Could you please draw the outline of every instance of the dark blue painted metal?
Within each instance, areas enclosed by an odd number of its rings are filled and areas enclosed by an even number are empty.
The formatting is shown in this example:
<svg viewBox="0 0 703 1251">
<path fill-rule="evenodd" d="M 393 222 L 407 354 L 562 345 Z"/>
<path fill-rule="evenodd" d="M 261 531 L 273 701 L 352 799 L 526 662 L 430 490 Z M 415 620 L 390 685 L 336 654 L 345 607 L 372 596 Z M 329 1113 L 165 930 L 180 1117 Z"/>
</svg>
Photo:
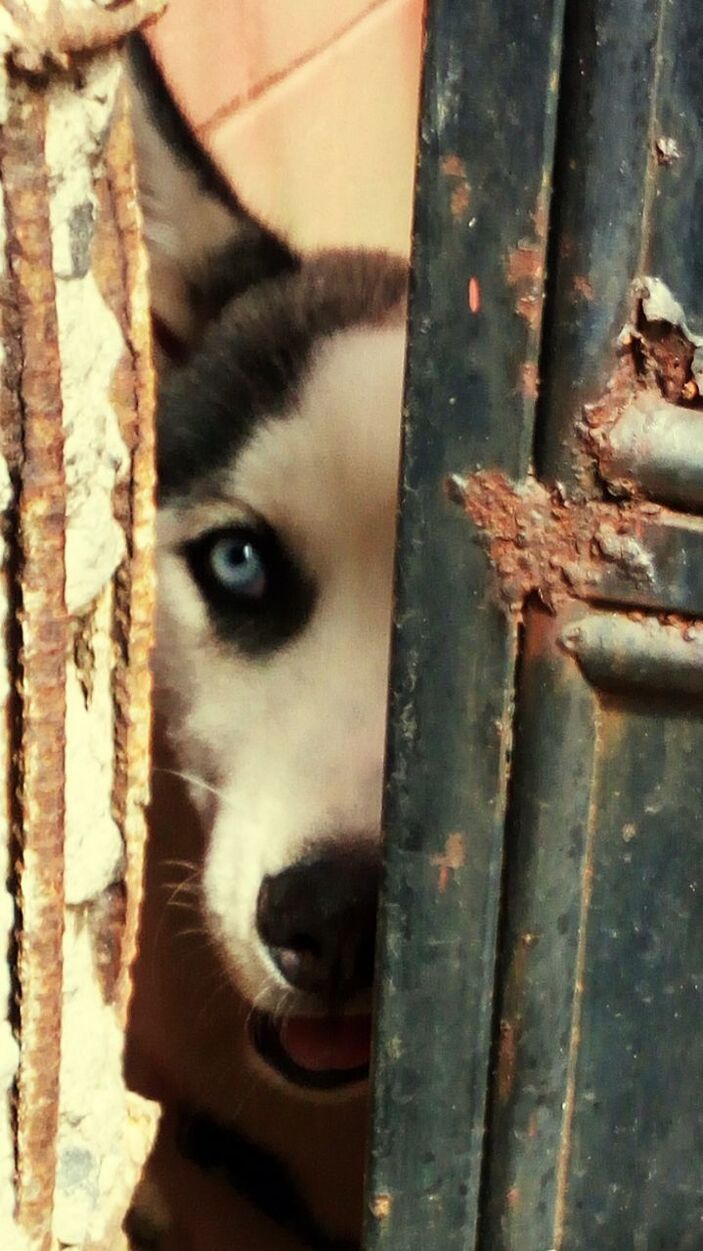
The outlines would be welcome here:
<svg viewBox="0 0 703 1251">
<path fill-rule="evenodd" d="M 457 0 L 438 0 L 429 6 L 415 227 L 395 635 L 391 688 L 388 797 L 384 815 L 387 840 L 376 1060 L 376 1095 L 370 1170 L 367 1248 L 462 1250 L 473 1245 L 480 1183 L 492 1000 L 516 629 L 491 598 L 491 574 L 479 549 L 466 541 L 466 523 L 445 492 L 449 471 L 493 463 L 518 476 L 527 471 L 532 432 L 561 25 L 561 3 L 466 4 Z"/>
<path fill-rule="evenodd" d="M 685 490 L 675 496 L 679 512 L 643 521 L 637 536 L 654 557 L 652 580 L 633 597 L 622 564 L 605 554 L 594 595 L 613 607 L 597 610 L 575 600 L 567 582 L 553 613 L 534 601 L 523 605 L 514 758 L 508 785 L 518 627 L 496 593 L 496 574 L 444 487 L 446 476 L 497 468 L 518 482 L 529 475 L 532 447 L 541 479 L 576 500 L 602 500 L 608 490 L 582 426 L 586 405 L 622 403 L 620 330 L 638 308 L 631 284 L 648 273 L 661 278 L 682 304 L 692 333 L 703 334 L 703 252 L 698 245 L 703 199 L 703 8 L 698 0 L 570 0 L 564 25 L 559 3 L 436 0 L 429 12 L 420 146 L 392 684 L 375 1100 L 365 1245 L 371 1251 L 592 1251 L 697 1251 L 703 1244 L 703 1103 L 697 1096 L 703 1072 L 703 730 L 699 628 L 666 612 L 700 613 L 699 520 L 687 517 Z M 671 325 L 647 330 L 666 345 L 659 372 L 643 366 L 634 343 L 626 386 L 672 400 L 665 371 L 676 368 Z M 541 318 L 556 98 L 562 66 L 544 333 Z M 683 366 L 674 402 L 702 407 Z M 616 611 L 620 602 L 636 603 L 650 615 L 640 624 Z M 536 437 L 537 360 L 542 382 Z"/>
</svg>

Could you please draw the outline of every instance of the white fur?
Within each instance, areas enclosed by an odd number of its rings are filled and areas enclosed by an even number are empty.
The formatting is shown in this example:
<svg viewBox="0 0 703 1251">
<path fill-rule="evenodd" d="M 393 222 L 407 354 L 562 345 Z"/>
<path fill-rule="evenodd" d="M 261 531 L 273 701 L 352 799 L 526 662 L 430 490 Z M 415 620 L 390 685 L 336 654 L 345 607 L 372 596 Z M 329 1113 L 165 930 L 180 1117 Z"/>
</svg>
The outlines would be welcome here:
<svg viewBox="0 0 703 1251">
<path fill-rule="evenodd" d="M 391 604 L 394 525 L 404 344 L 402 325 L 379 329 L 357 329 L 334 335 L 320 350 L 295 411 L 262 427 L 242 452 L 212 501 L 188 507 L 166 507 L 159 518 L 157 689 L 180 770 L 205 782 L 218 796 L 196 784 L 191 791 L 207 836 L 203 873 L 204 915 L 235 984 L 246 998 L 272 1010 L 279 1004 L 284 984 L 255 931 L 255 906 L 262 878 L 292 864 L 313 845 L 349 838 L 379 839 Z M 183 541 L 216 526 L 235 524 L 254 514 L 273 526 L 318 584 L 318 597 L 312 617 L 298 637 L 271 656 L 249 659 L 213 636 L 204 605 L 178 550 Z"/>
</svg>

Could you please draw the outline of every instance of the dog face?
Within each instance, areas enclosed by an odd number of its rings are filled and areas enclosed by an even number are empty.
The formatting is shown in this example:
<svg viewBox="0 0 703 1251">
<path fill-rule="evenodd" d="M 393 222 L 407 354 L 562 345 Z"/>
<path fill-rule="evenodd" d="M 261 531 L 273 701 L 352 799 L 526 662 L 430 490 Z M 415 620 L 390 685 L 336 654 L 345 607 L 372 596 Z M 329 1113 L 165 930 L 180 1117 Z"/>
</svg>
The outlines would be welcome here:
<svg viewBox="0 0 703 1251">
<path fill-rule="evenodd" d="M 198 821 L 198 898 L 204 924 L 232 986 L 249 1006 L 250 1042 L 264 1069 L 278 1080 L 314 1090 L 347 1086 L 365 1074 L 368 1055 L 367 997 L 372 977 L 391 609 L 395 505 L 404 347 L 405 266 L 382 253 L 341 252 L 300 259 L 250 218 L 209 168 L 193 161 L 176 117 L 160 128 L 148 90 L 136 97 L 137 132 L 147 184 L 141 188 L 152 261 L 154 307 L 177 366 L 162 358 L 159 410 L 158 622 L 155 668 L 158 719 L 165 725 L 170 768 L 185 780 Z M 142 92 L 149 65 L 136 67 Z"/>
</svg>

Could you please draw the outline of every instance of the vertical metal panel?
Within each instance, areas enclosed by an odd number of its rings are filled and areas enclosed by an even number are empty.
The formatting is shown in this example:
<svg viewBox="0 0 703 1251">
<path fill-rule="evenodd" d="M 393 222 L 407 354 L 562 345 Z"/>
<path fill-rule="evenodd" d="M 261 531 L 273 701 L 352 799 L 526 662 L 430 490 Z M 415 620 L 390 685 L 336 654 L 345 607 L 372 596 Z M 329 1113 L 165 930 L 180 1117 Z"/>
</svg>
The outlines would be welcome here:
<svg viewBox="0 0 703 1251">
<path fill-rule="evenodd" d="M 703 334 L 703 249 L 701 245 L 701 223 L 703 219 L 703 27 L 700 4 L 693 0 L 679 1 L 661 7 L 661 28 L 656 96 L 653 107 L 652 144 L 649 154 L 652 184 L 650 216 L 642 269 L 663 279 L 683 306 L 692 329 Z"/>
<path fill-rule="evenodd" d="M 564 1179 L 559 1173 L 573 1019 L 574 973 L 577 966 L 584 885 L 583 866 L 594 825 L 591 791 L 596 745 L 594 732 L 598 702 L 571 659 L 558 648 L 557 641 L 565 620 L 535 608 L 530 614 L 522 660 L 513 792 L 516 800 L 507 841 L 506 924 L 502 939 L 500 1006 L 482 1244 L 496 1251 L 531 1246 L 547 1249 L 555 1246 L 555 1215 L 560 1205 Z"/>
<path fill-rule="evenodd" d="M 569 651 L 585 609 L 566 605 L 553 617 L 533 605 L 526 612 L 507 861 L 505 928 L 482 1245 L 494 1251 L 523 1251 L 524 1246 L 582 1251 L 596 1244 L 624 1251 L 699 1247 L 703 1236 L 703 1191 L 700 1170 L 703 1111 L 696 1096 L 703 1059 L 701 860 L 703 723 L 700 708 L 668 684 L 666 666 L 625 664 L 617 646 L 633 647 L 632 632 L 641 631 L 641 655 L 646 657 L 657 617 L 618 631 L 619 614 L 610 612 L 601 638 L 612 639 L 612 653 L 582 671 Z M 605 396 L 618 364 L 617 338 L 633 309 L 632 281 L 646 272 L 662 278 L 681 302 L 692 330 L 701 333 L 700 263 L 693 240 L 700 221 L 703 9 L 686 1 L 627 4 L 598 0 L 569 7 L 550 257 L 554 279 L 545 320 L 544 381 L 538 464 L 549 484 L 559 479 L 572 495 L 601 496 L 604 487 L 582 437 L 583 407 Z M 679 568 L 687 585 L 697 572 L 685 559 L 687 537 L 681 533 Z M 677 658 L 691 627 L 673 620 Z M 670 608 L 663 580 L 649 607 Z"/>
<path fill-rule="evenodd" d="M 447 497 L 445 477 L 453 470 L 497 464 L 513 475 L 526 472 L 532 438 L 549 188 L 562 16 L 560 3 L 466 5 L 455 0 L 440 0 L 429 7 L 416 213 L 389 750 L 390 779 L 385 814 L 387 857 L 383 902 L 374 1125 L 371 1152 L 367 1248 L 472 1248 L 479 1193 L 492 997 L 516 627 L 494 603 L 484 555 L 466 540 L 466 523 Z"/>
<path fill-rule="evenodd" d="M 600 397 L 615 366 L 617 336 L 630 315 L 632 278 L 641 270 L 642 223 L 647 201 L 652 127 L 652 109 L 661 9 L 660 0 L 580 0 L 567 8 L 556 162 L 552 238 L 550 242 L 550 302 L 547 318 L 541 385 L 547 418 L 537 435 L 538 466 L 549 481 L 560 480 L 575 487 L 584 463 L 575 456 L 574 425 L 582 417 L 582 405 Z"/>
</svg>

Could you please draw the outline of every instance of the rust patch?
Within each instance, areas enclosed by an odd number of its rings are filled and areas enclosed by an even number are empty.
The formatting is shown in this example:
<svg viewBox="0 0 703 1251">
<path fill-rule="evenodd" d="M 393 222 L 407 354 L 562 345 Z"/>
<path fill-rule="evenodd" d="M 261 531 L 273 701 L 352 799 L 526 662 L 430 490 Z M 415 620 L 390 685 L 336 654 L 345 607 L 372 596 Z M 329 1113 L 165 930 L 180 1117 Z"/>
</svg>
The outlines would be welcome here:
<svg viewBox="0 0 703 1251">
<path fill-rule="evenodd" d="M 509 1209 L 515 1209 L 521 1203 L 521 1192 L 520 1187 L 513 1185 L 508 1190 L 506 1194 L 506 1203 Z"/>
<path fill-rule="evenodd" d="M 533 220 L 536 237 L 542 244 L 546 238 L 548 222 L 547 205 L 547 198 L 546 194 L 540 194 L 538 199 L 537 206 L 533 214 Z"/>
<path fill-rule="evenodd" d="M 450 181 L 450 209 L 453 219 L 458 222 L 463 221 L 467 215 L 471 204 L 471 189 L 466 174 L 466 168 L 462 159 L 455 155 L 449 155 L 442 160 L 441 168 L 443 173 Z"/>
<path fill-rule="evenodd" d="M 592 285 L 588 279 L 582 275 L 575 275 L 572 283 L 574 291 L 589 302 L 593 300 L 594 296 L 594 291 Z"/>
<path fill-rule="evenodd" d="M 377 1194 L 373 1197 L 370 1203 L 370 1210 L 374 1218 L 378 1220 L 386 1220 L 390 1215 L 392 1208 L 392 1196 L 386 1192 Z"/>
<path fill-rule="evenodd" d="M 467 182 L 459 182 L 452 191 L 450 199 L 450 208 L 453 218 L 457 221 L 462 220 L 467 214 L 470 207 L 471 199 L 470 187 Z"/>
<path fill-rule="evenodd" d="M 472 276 L 469 281 L 468 285 L 467 296 L 468 305 L 470 310 L 473 314 L 477 314 L 480 310 L 481 304 L 481 294 L 479 281 L 476 276 Z"/>
<path fill-rule="evenodd" d="M 538 331 L 541 319 L 542 303 L 541 295 L 530 295 L 519 296 L 516 302 L 515 311 L 525 320 L 532 330 Z"/>
<path fill-rule="evenodd" d="M 625 505 L 598 501 L 577 502 L 564 498 L 558 488 L 551 492 L 533 478 L 517 486 L 498 471 L 481 471 L 459 484 L 455 478 L 449 488 L 453 498 L 460 492 L 464 509 L 485 538 L 490 560 L 497 574 L 502 602 L 514 613 L 521 613 L 526 599 L 535 593 L 550 611 L 569 598 L 589 598 L 606 565 L 616 565 L 635 583 L 646 583 L 649 577 L 649 558 L 639 539 L 641 526 L 652 520 L 652 505 L 633 501 Z"/>
<path fill-rule="evenodd" d="M 560 260 L 569 260 L 574 255 L 575 249 L 575 240 L 567 231 L 559 238 L 558 248 Z"/>
<path fill-rule="evenodd" d="M 698 389 L 692 376 L 692 366 L 695 348 L 680 329 L 665 322 L 646 322 L 638 326 L 639 334 L 633 342 L 637 356 L 638 370 L 644 381 L 654 383 L 669 402 L 678 403 L 685 399 L 684 391 L 693 398 L 697 397 Z M 692 381 L 694 390 L 689 386 Z"/>
<path fill-rule="evenodd" d="M 537 362 L 527 361 L 522 364 L 520 371 L 520 392 L 524 398 L 530 401 L 536 401 L 538 397 L 539 387 L 539 376 Z"/>
<path fill-rule="evenodd" d="M 520 1025 L 519 1021 L 504 1019 L 500 1023 L 499 1034 L 498 1055 L 496 1069 L 496 1079 L 498 1098 L 501 1104 L 505 1104 L 510 1097 L 513 1087 L 516 1073 Z"/>
<path fill-rule="evenodd" d="M 517 296 L 514 310 L 525 320 L 532 330 L 538 330 L 541 319 L 543 295 L 544 266 L 543 259 L 543 245 L 540 241 L 522 240 L 509 254 L 506 261 L 506 275 L 508 284 L 516 289 Z"/>
<path fill-rule="evenodd" d="M 442 159 L 441 168 L 443 173 L 448 177 L 466 179 L 466 169 L 464 161 L 457 154 L 449 154 Z"/>
<path fill-rule="evenodd" d="M 543 276 L 542 248 L 539 244 L 526 241 L 521 241 L 508 257 L 506 270 L 508 281 L 513 286 L 526 282 L 532 284 L 540 283 Z"/>
<path fill-rule="evenodd" d="M 430 863 L 439 868 L 438 881 L 438 889 L 440 894 L 444 894 L 446 890 L 452 875 L 465 865 L 465 850 L 464 835 L 460 833 L 453 833 L 448 836 L 443 853 L 431 857 Z"/>
</svg>

